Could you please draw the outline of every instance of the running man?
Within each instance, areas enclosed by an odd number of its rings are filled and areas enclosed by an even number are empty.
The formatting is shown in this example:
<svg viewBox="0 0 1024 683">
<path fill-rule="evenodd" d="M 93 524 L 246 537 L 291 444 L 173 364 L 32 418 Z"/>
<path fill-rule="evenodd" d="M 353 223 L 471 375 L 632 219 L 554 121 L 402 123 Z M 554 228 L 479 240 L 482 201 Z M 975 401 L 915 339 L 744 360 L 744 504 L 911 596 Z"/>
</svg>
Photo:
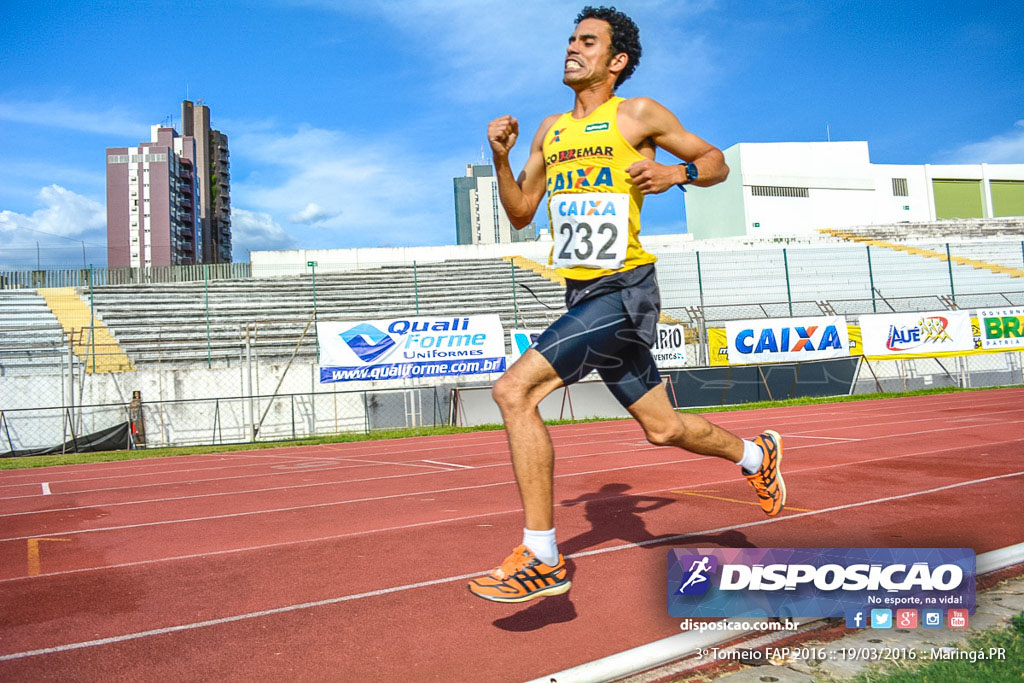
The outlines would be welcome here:
<svg viewBox="0 0 1024 683">
<path fill-rule="evenodd" d="M 781 437 L 770 430 L 747 442 L 697 415 L 679 413 L 672 407 L 651 353 L 660 311 L 660 297 L 654 267 L 655 258 L 638 242 L 643 197 L 686 185 L 711 186 L 724 180 L 729 172 L 721 151 L 685 129 L 669 110 L 650 98 L 616 98 L 614 90 L 634 72 L 641 54 L 638 29 L 630 18 L 614 9 L 586 7 L 579 15 L 566 52 L 563 80 L 576 94 L 572 111 L 547 117 L 534 136 L 525 166 L 517 181 L 512 172 L 508 155 L 518 139 L 518 119 L 505 115 L 489 123 L 488 134 L 502 204 L 516 229 L 529 224 L 546 193 L 554 243 L 550 262 L 566 280 L 567 313 L 549 327 L 496 384 L 492 392 L 503 416 L 525 518 L 523 540 L 496 570 L 469 583 L 471 593 L 496 602 L 520 602 L 566 592 L 571 585 L 563 557 L 558 553 L 554 527 L 552 442 L 537 407 L 554 389 L 572 384 L 596 369 L 615 397 L 642 426 L 650 444 L 677 447 L 737 463 L 756 492 L 765 514 L 778 515 L 785 503 L 786 491 L 779 467 L 782 454 Z M 665 164 L 654 161 L 657 146 L 684 162 Z"/>
</svg>

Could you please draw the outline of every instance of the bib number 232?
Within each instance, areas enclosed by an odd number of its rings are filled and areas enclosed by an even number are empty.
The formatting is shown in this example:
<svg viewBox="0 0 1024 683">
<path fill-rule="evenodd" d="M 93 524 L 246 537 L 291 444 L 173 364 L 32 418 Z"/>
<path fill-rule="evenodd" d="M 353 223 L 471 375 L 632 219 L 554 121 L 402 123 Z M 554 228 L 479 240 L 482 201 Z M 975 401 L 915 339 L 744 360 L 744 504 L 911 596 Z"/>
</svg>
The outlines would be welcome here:
<svg viewBox="0 0 1024 683">
<path fill-rule="evenodd" d="M 554 230 L 554 242 L 553 263 L 556 267 L 586 267 L 616 270 L 624 266 L 628 244 L 628 222 L 629 198 L 627 194 L 607 193 L 567 193 L 553 196 L 549 202 L 550 216 Z"/>
</svg>

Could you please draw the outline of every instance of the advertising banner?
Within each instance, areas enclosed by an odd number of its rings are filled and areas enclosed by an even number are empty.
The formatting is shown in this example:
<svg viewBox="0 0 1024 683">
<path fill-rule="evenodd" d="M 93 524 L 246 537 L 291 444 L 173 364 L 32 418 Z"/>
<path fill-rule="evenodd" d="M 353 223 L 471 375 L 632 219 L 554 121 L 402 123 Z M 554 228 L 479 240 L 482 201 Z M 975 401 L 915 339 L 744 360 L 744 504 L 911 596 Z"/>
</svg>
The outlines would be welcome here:
<svg viewBox="0 0 1024 683">
<path fill-rule="evenodd" d="M 504 335 L 498 314 L 449 318 L 421 317 L 357 322 L 323 322 L 316 324 L 320 354 L 320 383 L 467 375 L 504 372 L 506 365 Z"/>
<path fill-rule="evenodd" d="M 982 349 L 1015 350 L 1024 349 L 1024 305 L 1005 308 L 995 309 L 982 309 L 978 311 L 978 319 L 980 328 Z"/>
<path fill-rule="evenodd" d="M 940 311 L 936 312 L 866 315 L 860 316 L 860 325 L 865 355 L 869 357 L 932 357 L 938 354 L 953 354 L 974 351 L 975 345 L 969 311 Z"/>
<path fill-rule="evenodd" d="M 658 368 L 669 369 L 686 367 L 685 329 L 683 325 L 658 324 L 657 326 L 657 337 L 652 352 L 655 361 Z M 511 349 L 510 364 L 516 362 L 525 351 L 540 335 L 545 330 L 541 329 L 514 329 L 509 332 Z"/>
<path fill-rule="evenodd" d="M 657 326 L 657 338 L 652 351 L 657 367 L 664 369 L 686 368 L 686 352 L 685 329 L 683 325 L 659 324 Z"/>
<path fill-rule="evenodd" d="M 726 323 L 728 363 L 732 365 L 806 361 L 850 356 L 850 342 L 845 318 L 841 316 L 823 316 L 818 317 L 732 321 Z"/>
<path fill-rule="evenodd" d="M 674 617 L 840 617 L 853 613 L 883 615 L 896 609 L 955 609 L 974 614 L 976 606 L 975 584 L 976 560 L 974 550 L 967 548 L 716 548 L 675 549 L 668 551 L 667 604 L 669 614 Z"/>
<path fill-rule="evenodd" d="M 511 351 L 510 360 L 510 365 L 516 362 L 522 355 L 536 340 L 544 330 L 539 329 L 513 329 L 509 331 Z"/>
</svg>

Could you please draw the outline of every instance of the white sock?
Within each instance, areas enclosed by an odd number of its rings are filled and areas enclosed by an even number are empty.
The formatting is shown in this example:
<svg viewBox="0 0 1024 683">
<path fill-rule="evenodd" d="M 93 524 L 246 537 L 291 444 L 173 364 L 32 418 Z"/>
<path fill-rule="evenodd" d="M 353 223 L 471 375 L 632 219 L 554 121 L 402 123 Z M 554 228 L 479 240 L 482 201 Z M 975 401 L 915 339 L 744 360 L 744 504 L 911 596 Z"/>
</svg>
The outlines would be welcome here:
<svg viewBox="0 0 1024 683">
<path fill-rule="evenodd" d="M 558 561 L 558 553 L 554 528 L 544 531 L 532 530 L 524 528 L 523 540 L 522 543 L 542 562 L 550 566 L 556 565 Z"/>
<path fill-rule="evenodd" d="M 744 440 L 744 453 L 742 459 L 737 463 L 741 468 L 744 473 L 748 475 L 756 473 L 760 469 L 764 455 L 762 449 L 752 441 L 748 440 Z"/>
</svg>

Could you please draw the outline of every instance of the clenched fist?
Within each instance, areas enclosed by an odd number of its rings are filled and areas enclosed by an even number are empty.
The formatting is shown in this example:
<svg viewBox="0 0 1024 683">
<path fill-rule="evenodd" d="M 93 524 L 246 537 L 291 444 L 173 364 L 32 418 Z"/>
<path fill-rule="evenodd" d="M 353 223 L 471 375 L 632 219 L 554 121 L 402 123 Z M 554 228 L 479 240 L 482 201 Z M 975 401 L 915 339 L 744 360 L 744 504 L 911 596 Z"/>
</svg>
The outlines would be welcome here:
<svg viewBox="0 0 1024 683">
<path fill-rule="evenodd" d="M 491 121 L 488 127 L 488 140 L 494 155 L 501 156 L 507 156 L 517 140 L 519 129 L 517 119 L 508 115 L 504 115 Z"/>
<path fill-rule="evenodd" d="M 657 194 L 667 190 L 685 179 L 685 170 L 682 179 L 679 177 L 681 166 L 667 166 L 648 159 L 644 159 L 631 165 L 627 170 L 633 182 L 643 194 Z"/>
</svg>

